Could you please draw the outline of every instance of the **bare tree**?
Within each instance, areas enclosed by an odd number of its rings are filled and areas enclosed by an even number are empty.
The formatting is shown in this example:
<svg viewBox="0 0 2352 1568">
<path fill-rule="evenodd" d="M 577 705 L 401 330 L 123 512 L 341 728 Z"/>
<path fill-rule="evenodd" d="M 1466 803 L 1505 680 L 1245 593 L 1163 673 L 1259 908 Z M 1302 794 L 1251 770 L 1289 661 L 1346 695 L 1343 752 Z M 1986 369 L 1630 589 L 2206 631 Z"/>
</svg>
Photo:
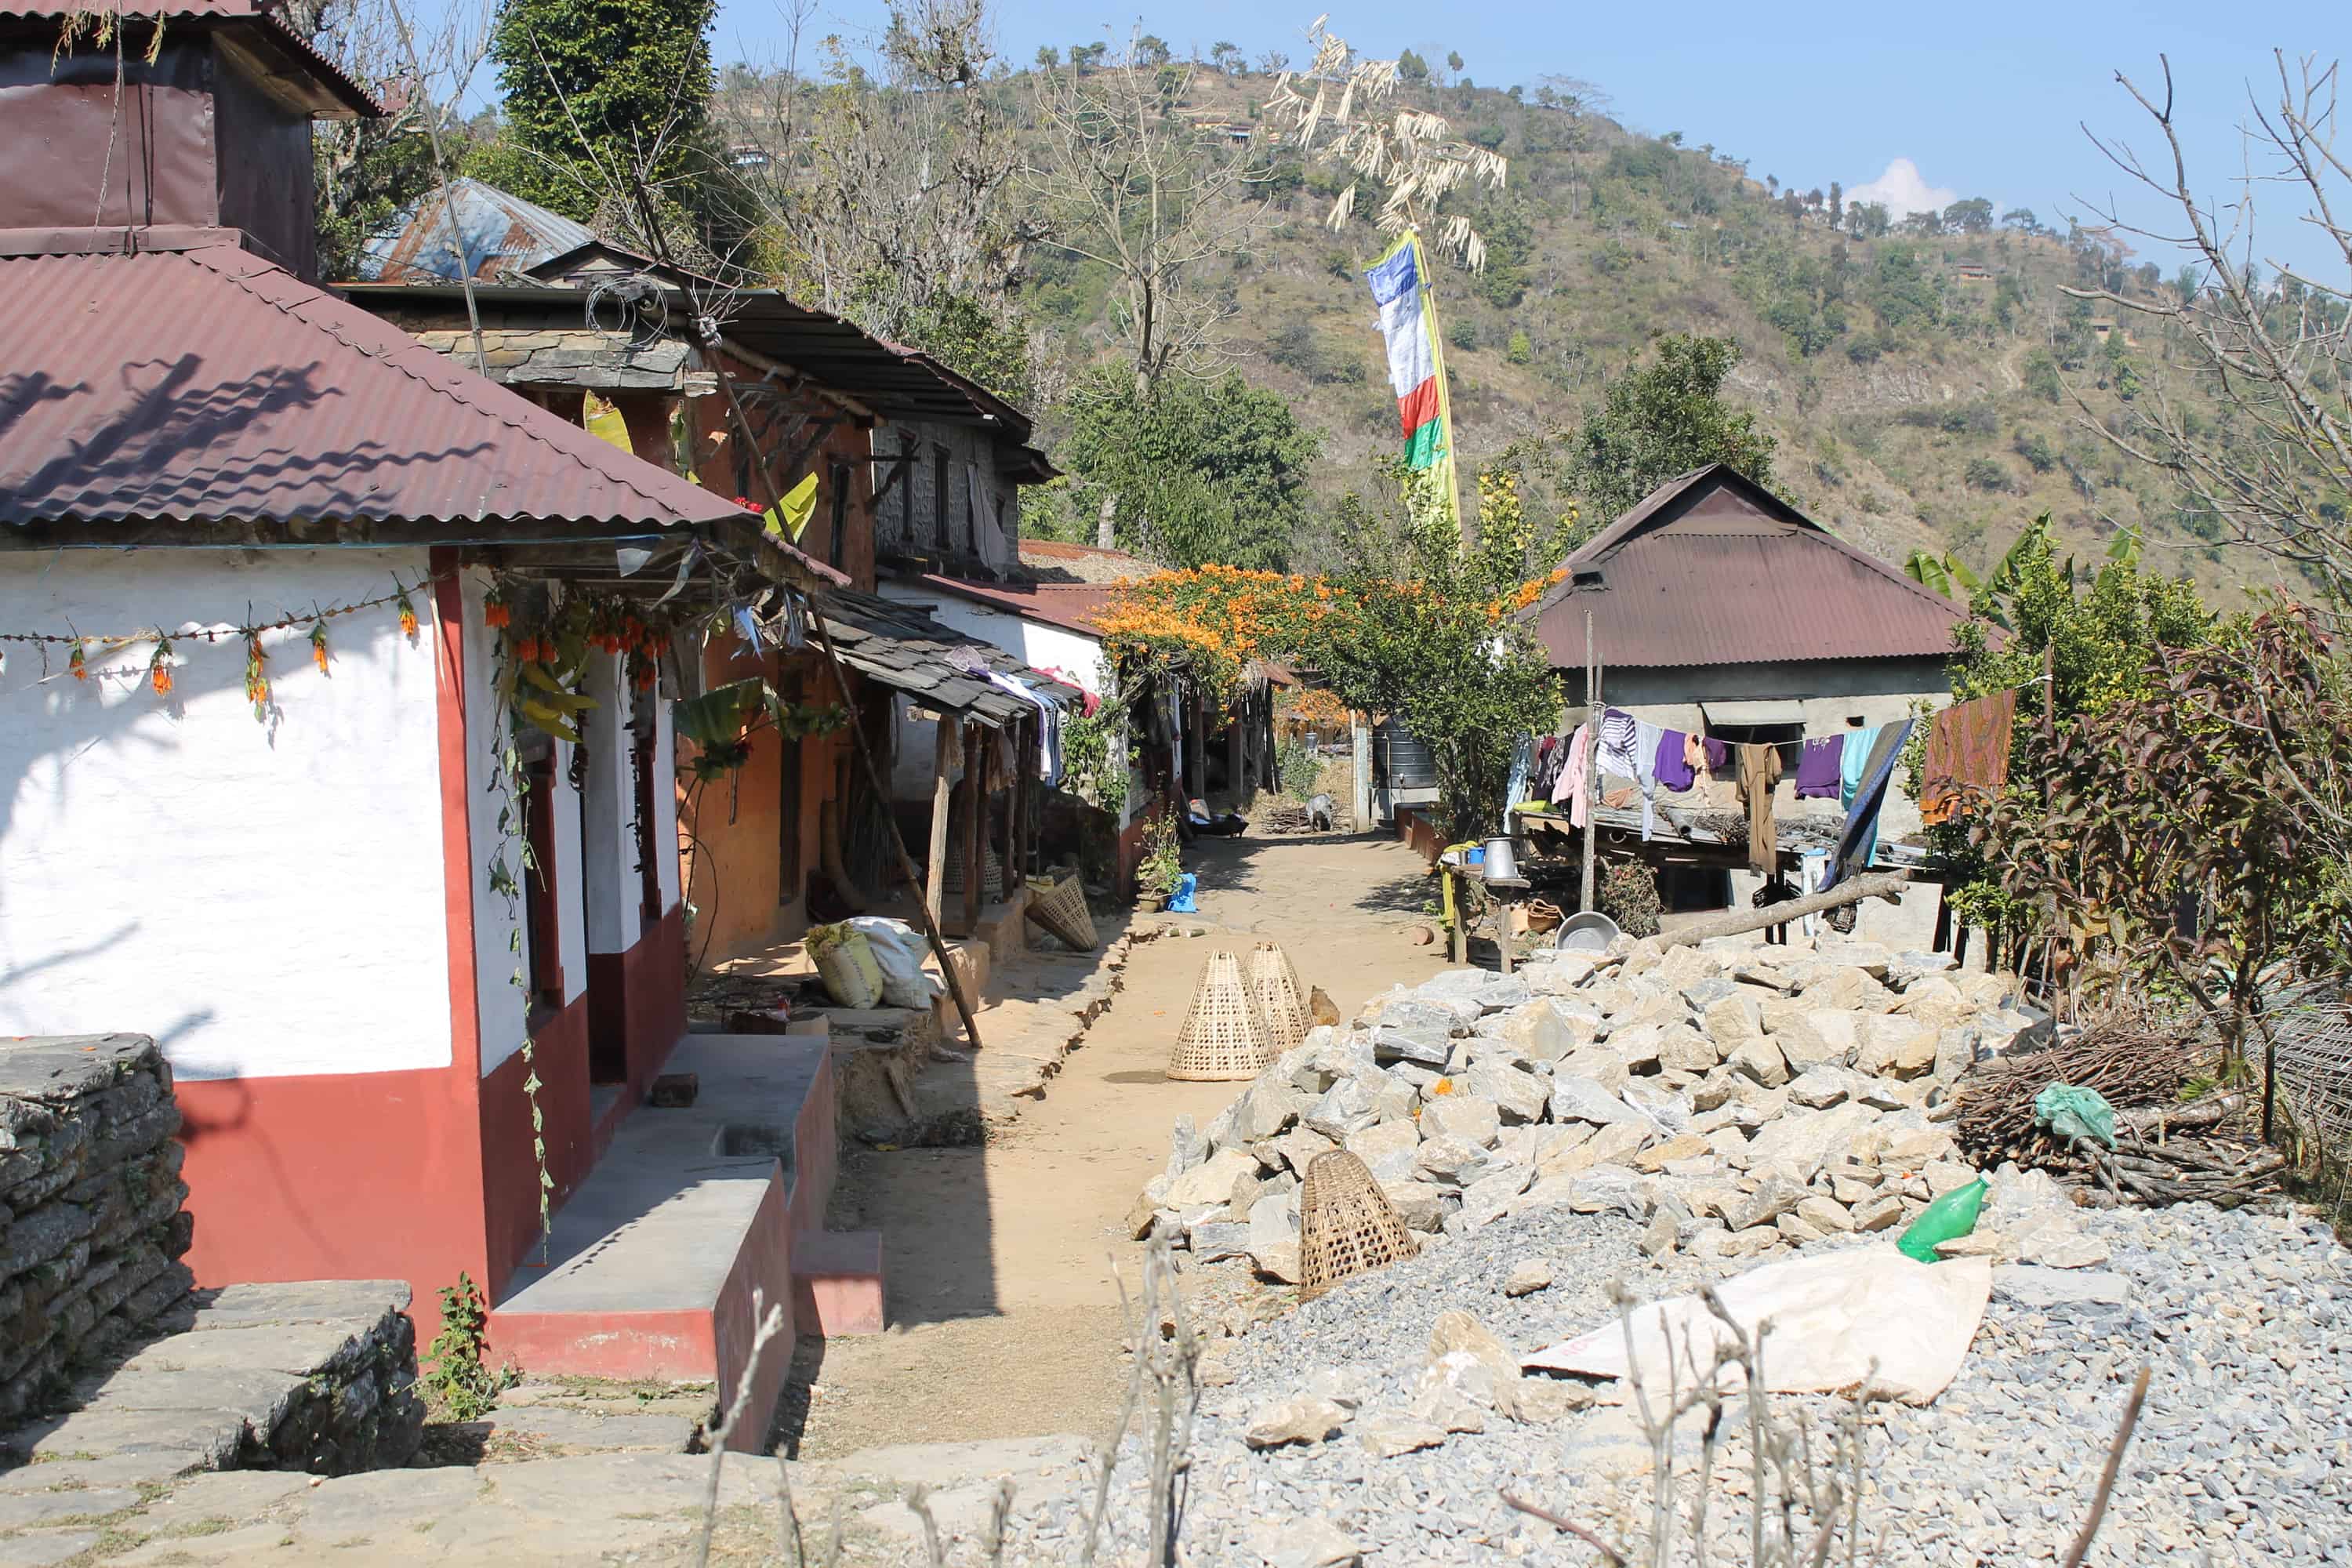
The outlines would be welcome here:
<svg viewBox="0 0 2352 1568">
<path fill-rule="evenodd" d="M 488 38 L 489 0 L 466 0 L 440 14 L 430 27 L 410 26 L 405 45 L 394 0 L 293 0 L 287 10 L 288 26 L 308 39 L 355 81 L 377 93 L 385 109 L 384 116 L 318 120 L 312 134 L 320 225 L 337 254 L 321 257 L 328 271 L 346 270 L 357 248 L 348 229 L 383 220 L 398 203 L 415 195 L 403 166 L 404 150 L 430 142 L 452 124 L 450 107 L 463 97 L 486 52 Z"/>
<path fill-rule="evenodd" d="M 1191 85 L 1192 67 L 1141 65 L 1132 38 L 1123 52 L 1088 75 L 1063 68 L 1043 72 L 1038 109 L 1041 140 L 1024 177 L 1059 247 L 1111 269 L 1119 295 L 1115 321 L 1129 348 L 1139 397 L 1171 370 L 1200 374 L 1220 363 L 1217 330 L 1233 308 L 1197 276 L 1202 263 L 1237 249 L 1265 216 L 1262 205 L 1243 199 L 1264 169 L 1252 145 L 1221 141 L 1188 124 L 1172 111 Z"/>
<path fill-rule="evenodd" d="M 2132 182 L 2156 196 L 2179 218 L 2177 229 L 2134 226 L 2111 208 L 2099 213 L 2110 230 L 2189 250 L 2198 275 L 2188 287 L 2126 292 L 2105 276 L 2098 287 L 2066 290 L 2158 321 L 2185 350 L 2202 407 L 2191 403 L 2153 369 L 2142 374 L 2139 393 L 2104 416 L 2076 391 L 2085 424 L 2126 454 L 2173 477 L 2190 509 L 2213 521 L 2223 537 L 2300 571 L 2343 613 L 2352 584 L 2352 252 L 2346 203 L 2352 200 L 2352 166 L 2336 145 L 2337 64 L 2275 55 L 2279 92 L 2274 105 L 2255 101 L 2245 136 L 2248 164 L 2234 202 L 2216 203 L 2193 186 L 2177 121 L 2169 62 L 2162 58 L 2162 92 L 2152 95 L 2118 72 L 2117 80 L 2157 126 L 2163 150 L 2152 164 L 2122 141 L 2084 132 Z M 2270 188 L 2289 191 L 2300 224 L 2344 260 L 2345 273 L 2326 281 L 2273 257 L 2272 286 L 2256 281 L 2256 196 Z"/>
<path fill-rule="evenodd" d="M 1332 229 L 1344 226 L 1368 181 L 1381 196 L 1377 222 L 1383 232 L 1394 234 L 1439 223 L 1441 203 L 1465 184 L 1500 190 L 1508 164 L 1499 153 L 1453 136 L 1449 121 L 1434 112 L 1401 107 L 1387 114 L 1379 111 L 1393 96 L 1401 79 L 1396 59 L 1363 59 L 1319 18 L 1308 34 L 1314 58 L 1303 79 L 1314 85 L 1311 99 L 1298 85 L 1300 79 L 1286 70 L 1266 107 L 1269 119 L 1287 126 L 1297 146 L 1309 156 L 1347 164 L 1358 176 L 1337 197 L 1327 219 Z M 1428 237 L 1475 271 L 1484 267 L 1485 244 L 1465 215 L 1444 216 L 1442 228 Z M 1328 128 L 1332 138 L 1318 147 L 1318 135 Z"/>
</svg>

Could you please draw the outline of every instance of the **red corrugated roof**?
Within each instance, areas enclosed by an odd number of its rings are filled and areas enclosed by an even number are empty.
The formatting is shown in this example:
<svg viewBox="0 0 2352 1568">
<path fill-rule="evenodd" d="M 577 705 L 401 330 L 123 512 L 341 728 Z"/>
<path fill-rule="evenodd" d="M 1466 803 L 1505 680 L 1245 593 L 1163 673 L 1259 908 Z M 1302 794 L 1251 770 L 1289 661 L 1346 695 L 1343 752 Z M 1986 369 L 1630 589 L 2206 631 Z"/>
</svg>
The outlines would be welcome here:
<svg viewBox="0 0 2352 1568">
<path fill-rule="evenodd" d="M 0 293 L 12 306 L 0 326 L 0 523 L 337 520 L 450 522 L 523 519 L 652 525 L 742 521 L 741 510 L 472 374 L 364 311 L 230 244 L 182 252 L 0 258 Z M 814 574 L 839 582 L 839 574 L 808 561 Z"/>
<path fill-rule="evenodd" d="M 1094 619 L 1118 592 L 1111 586 L 1088 584 L 1004 584 L 984 583 L 926 573 L 918 579 L 927 586 L 1096 638 L 1103 635 Z"/>
<path fill-rule="evenodd" d="M 1668 481 L 1570 559 L 1570 577 L 1528 611 L 1557 667 L 1580 669 L 1585 658 L 1584 612 L 1592 611 L 1595 644 L 1607 668 L 1942 656 L 1965 609 L 1840 540 L 1760 487 L 1719 463 Z"/>
</svg>

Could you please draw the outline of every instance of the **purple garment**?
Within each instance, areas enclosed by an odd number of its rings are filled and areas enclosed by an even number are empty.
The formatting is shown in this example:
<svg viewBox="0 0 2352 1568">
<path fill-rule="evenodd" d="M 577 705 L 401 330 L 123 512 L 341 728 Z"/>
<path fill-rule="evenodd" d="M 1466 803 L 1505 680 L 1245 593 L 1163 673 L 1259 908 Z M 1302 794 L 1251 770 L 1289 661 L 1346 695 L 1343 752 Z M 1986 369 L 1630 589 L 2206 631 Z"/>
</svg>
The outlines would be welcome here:
<svg viewBox="0 0 2352 1568">
<path fill-rule="evenodd" d="M 1729 762 L 1729 749 L 1727 743 L 1712 736 L 1701 737 L 1707 770 L 1711 774 L 1723 773 Z"/>
<path fill-rule="evenodd" d="M 1695 785 L 1695 773 L 1685 758 L 1688 737 L 1686 732 L 1666 729 L 1662 731 L 1655 756 L 1655 775 L 1658 787 L 1678 792 L 1690 790 Z"/>
<path fill-rule="evenodd" d="M 1797 770 L 1795 793 L 1798 798 L 1818 798 L 1839 799 L 1841 793 L 1841 772 L 1844 742 L 1843 734 L 1818 739 L 1808 739 L 1804 742 Z"/>
</svg>

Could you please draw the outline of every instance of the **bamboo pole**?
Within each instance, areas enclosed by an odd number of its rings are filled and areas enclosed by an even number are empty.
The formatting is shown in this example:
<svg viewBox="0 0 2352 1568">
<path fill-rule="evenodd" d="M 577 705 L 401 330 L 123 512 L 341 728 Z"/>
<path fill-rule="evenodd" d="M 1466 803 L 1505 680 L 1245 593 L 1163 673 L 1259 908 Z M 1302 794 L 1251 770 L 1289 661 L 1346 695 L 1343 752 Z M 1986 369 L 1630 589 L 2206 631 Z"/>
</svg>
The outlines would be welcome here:
<svg viewBox="0 0 2352 1568">
<path fill-rule="evenodd" d="M 856 715 L 856 705 L 851 692 L 845 670 L 827 632 L 823 614 L 814 608 L 810 619 L 820 647 L 831 668 L 844 706 L 850 717 L 847 727 L 869 788 L 884 807 L 882 814 L 905 880 L 919 893 L 915 865 L 906 847 L 894 814 L 888 810 L 889 794 Z M 965 1027 L 967 1040 L 975 1050 L 982 1045 L 973 1002 L 968 997 L 937 922 L 924 900 L 918 895 L 914 904 L 932 952 L 940 964 L 942 977 Z"/>
</svg>

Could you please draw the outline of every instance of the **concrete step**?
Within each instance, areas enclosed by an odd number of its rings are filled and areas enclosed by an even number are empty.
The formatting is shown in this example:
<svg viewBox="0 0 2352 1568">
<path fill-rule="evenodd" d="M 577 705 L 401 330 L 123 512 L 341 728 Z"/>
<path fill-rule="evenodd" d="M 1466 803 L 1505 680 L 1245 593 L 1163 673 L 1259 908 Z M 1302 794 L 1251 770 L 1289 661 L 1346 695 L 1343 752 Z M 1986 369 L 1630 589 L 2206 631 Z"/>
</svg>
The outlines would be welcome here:
<svg viewBox="0 0 2352 1568">
<path fill-rule="evenodd" d="M 796 1294 L 792 1258 L 801 1233 L 820 1232 L 835 1166 L 834 1083 L 829 1042 L 812 1036 L 688 1034 L 673 1052 L 668 1070 L 696 1074 L 700 1092 L 692 1107 L 636 1109 L 616 1129 L 606 1154 L 556 1216 L 545 1262 L 519 1268 L 490 1316 L 491 1344 L 530 1373 L 712 1382 L 730 1394 L 749 1372 L 757 1408 L 771 1406 L 790 1363 Z M 755 1297 L 786 1313 L 785 1330 L 751 1364 Z"/>
<path fill-rule="evenodd" d="M 880 1333 L 885 1326 L 883 1236 L 878 1230 L 849 1232 L 816 1232 L 797 1238 L 793 1263 L 799 1331 L 830 1336 Z"/>
</svg>

